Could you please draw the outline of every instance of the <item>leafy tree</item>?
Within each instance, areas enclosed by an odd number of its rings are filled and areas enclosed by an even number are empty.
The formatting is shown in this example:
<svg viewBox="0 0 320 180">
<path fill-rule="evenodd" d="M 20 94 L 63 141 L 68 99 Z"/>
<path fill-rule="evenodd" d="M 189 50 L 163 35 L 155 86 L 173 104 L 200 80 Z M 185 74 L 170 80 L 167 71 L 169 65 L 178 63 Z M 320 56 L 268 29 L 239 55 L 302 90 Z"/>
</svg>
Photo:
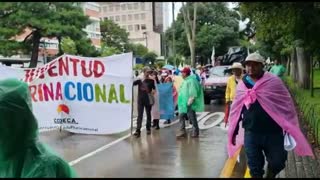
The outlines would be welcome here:
<svg viewBox="0 0 320 180">
<path fill-rule="evenodd" d="M 61 47 L 64 53 L 70 54 L 72 55 L 76 55 L 77 53 L 76 45 L 74 41 L 69 37 L 64 37 L 66 38 L 63 38 L 61 43 Z"/>
<path fill-rule="evenodd" d="M 148 50 L 144 45 L 140 44 L 134 44 L 130 43 L 129 45 L 128 43 L 128 48 L 126 52 L 133 52 L 133 55 L 138 57 L 142 57 L 146 54 L 148 53 Z"/>
<path fill-rule="evenodd" d="M 120 50 L 114 47 L 107 47 L 104 43 L 101 50 L 101 56 L 109 56 L 117 54 L 120 54 L 121 52 Z"/>
<path fill-rule="evenodd" d="M 157 57 L 157 54 L 154 52 L 150 52 L 146 53 L 143 57 L 144 61 L 144 64 L 150 64 L 151 62 L 151 65 L 154 65 Z"/>
<path fill-rule="evenodd" d="M 63 36 L 68 36 L 72 38 L 79 37 L 83 35 L 82 29 L 86 27 L 90 22 L 87 16 L 85 16 L 82 10 L 79 6 L 74 6 L 74 3 L 70 2 L 0 2 L 0 26 L 1 42 L 5 42 L 5 50 L 12 51 L 4 54 L 10 54 L 17 51 L 16 47 L 25 50 L 32 46 L 30 67 L 34 67 L 37 65 L 39 44 L 42 37 L 57 37 L 59 42 Z M 22 34 L 27 27 L 32 32 L 27 36 L 23 42 L 16 42 L 10 41 L 14 36 Z"/>
<path fill-rule="evenodd" d="M 221 55 L 225 54 L 230 46 L 234 46 L 239 44 L 238 40 L 239 38 L 239 22 L 240 18 L 238 13 L 227 8 L 226 3 L 222 2 L 197 2 L 197 10 L 196 21 L 195 54 L 204 60 L 210 57 L 212 52 L 212 47 L 215 46 L 216 54 Z M 170 27 L 165 33 L 166 41 L 169 47 L 171 47 L 172 41 L 172 34 L 173 28 L 175 33 L 175 45 L 177 53 L 187 57 L 191 57 L 190 49 L 188 44 L 187 35 L 184 26 L 184 20 L 182 10 L 178 15 L 177 20 L 174 24 L 174 27 Z M 193 12 L 192 6 L 187 3 L 185 7 L 188 7 L 190 12 Z"/>
<path fill-rule="evenodd" d="M 291 73 L 293 79 L 298 80 L 298 83 L 301 87 L 308 88 L 309 84 L 310 59 L 312 55 L 317 54 L 320 47 L 320 36 L 313 34 L 320 30 L 320 24 L 318 20 L 320 17 L 320 12 L 317 3 L 311 2 L 300 3 L 296 2 L 284 2 L 278 3 L 272 2 L 262 3 L 258 2 L 252 3 L 240 2 L 240 10 L 243 15 L 251 20 L 256 28 L 256 37 L 258 41 L 265 45 L 269 51 L 275 56 L 284 55 L 286 59 L 290 60 L 292 64 L 291 70 L 296 74 Z M 300 65 L 296 65 L 297 62 Z"/>
<path fill-rule="evenodd" d="M 90 39 L 86 37 L 82 37 L 82 38 L 76 41 L 75 42 L 77 51 L 79 55 L 87 57 L 96 57 L 100 56 L 100 52 L 93 46 Z"/>
<path fill-rule="evenodd" d="M 119 50 L 124 50 L 128 49 L 129 39 L 128 40 L 129 33 L 124 29 L 123 29 L 118 25 L 111 20 L 105 20 L 101 22 L 100 27 L 101 34 L 102 38 L 102 41 L 109 47 L 113 47 Z"/>
</svg>

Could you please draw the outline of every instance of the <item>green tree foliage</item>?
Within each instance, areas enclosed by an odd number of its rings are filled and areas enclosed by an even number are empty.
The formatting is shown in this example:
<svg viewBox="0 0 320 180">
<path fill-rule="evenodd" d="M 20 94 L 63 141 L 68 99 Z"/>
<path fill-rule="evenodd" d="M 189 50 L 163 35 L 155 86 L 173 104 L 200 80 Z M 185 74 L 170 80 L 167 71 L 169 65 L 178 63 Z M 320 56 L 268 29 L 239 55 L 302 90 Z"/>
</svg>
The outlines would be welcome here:
<svg viewBox="0 0 320 180">
<path fill-rule="evenodd" d="M 132 52 L 134 56 L 138 57 L 142 57 L 146 54 L 148 53 L 148 49 L 143 45 L 141 44 L 137 44 L 129 43 L 128 46 L 128 48 L 126 52 Z"/>
<path fill-rule="evenodd" d="M 74 55 L 78 54 L 77 53 L 76 45 L 74 41 L 69 37 L 65 37 L 62 39 L 61 46 L 61 47 L 64 53 Z"/>
<path fill-rule="evenodd" d="M 103 43 L 101 50 L 101 56 L 106 57 L 104 56 L 109 56 L 117 54 L 120 54 L 121 52 L 120 50 L 114 47 L 107 46 L 104 44 Z"/>
<path fill-rule="evenodd" d="M 123 51 L 128 49 L 129 39 L 128 40 L 129 33 L 124 29 L 123 29 L 118 25 L 111 20 L 105 19 L 107 20 L 102 21 L 100 25 L 100 29 L 102 38 L 102 41 L 109 47 L 113 47 L 119 50 Z"/>
<path fill-rule="evenodd" d="M 87 57 L 96 57 L 100 56 L 100 52 L 93 46 L 91 41 L 90 39 L 86 37 L 82 37 L 81 39 L 75 41 L 76 47 L 78 54 L 79 55 Z"/>
<path fill-rule="evenodd" d="M 146 66 L 146 64 L 150 64 L 151 62 L 151 65 L 154 65 L 157 57 L 157 54 L 154 52 L 150 52 L 146 53 L 143 57 L 144 63 Z"/>
<path fill-rule="evenodd" d="M 3 54 L 12 54 L 16 52 L 18 48 L 24 50 L 31 46 L 32 48 L 30 67 L 34 67 L 37 65 L 39 44 L 42 37 L 57 37 L 60 42 L 63 36 L 68 36 L 72 39 L 79 38 L 85 34 L 82 30 L 84 28 L 90 23 L 89 18 L 85 16 L 81 7 L 75 5 L 71 2 L 0 2 L 0 32 L 1 36 L 0 41 L 1 46 L 5 46 L 4 50 L 11 51 Z M 9 41 L 15 36 L 23 33 L 26 28 L 32 29 L 32 31 L 23 42 L 19 42 Z"/>
<path fill-rule="evenodd" d="M 239 30 L 238 25 L 239 16 L 236 12 L 231 10 L 227 8 L 226 3 L 222 2 L 197 2 L 198 6 L 197 7 L 196 35 L 196 54 L 202 59 L 206 59 L 210 57 L 212 52 L 212 47 L 214 46 L 217 55 L 224 55 L 228 51 L 228 47 L 238 45 L 239 34 Z M 166 32 L 166 41 L 169 45 L 167 46 L 172 47 L 172 32 L 174 27 L 176 40 L 175 46 L 178 53 L 189 58 L 190 54 L 187 38 L 185 31 L 183 27 L 183 17 L 181 12 L 180 12 L 174 25 L 175 26 L 169 28 Z"/>
</svg>

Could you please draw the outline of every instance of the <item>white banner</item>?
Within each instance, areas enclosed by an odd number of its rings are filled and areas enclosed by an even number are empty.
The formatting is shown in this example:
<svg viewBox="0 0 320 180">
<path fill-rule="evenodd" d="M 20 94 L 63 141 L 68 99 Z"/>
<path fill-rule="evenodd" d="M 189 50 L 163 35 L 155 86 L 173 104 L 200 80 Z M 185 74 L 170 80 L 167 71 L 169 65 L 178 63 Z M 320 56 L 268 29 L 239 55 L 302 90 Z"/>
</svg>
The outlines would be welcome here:
<svg viewBox="0 0 320 180">
<path fill-rule="evenodd" d="M 118 133 L 129 129 L 131 124 L 132 98 L 132 83 L 133 79 L 132 66 L 132 53 L 125 53 L 125 54 L 103 57 L 93 58 L 64 55 L 43 66 L 31 69 L 29 68 L 24 69 L 0 66 L 0 79 L 15 77 L 20 79 L 28 83 L 33 105 L 33 111 L 38 121 L 40 131 L 44 131 L 61 128 L 70 132 L 88 134 L 109 134 Z"/>
</svg>

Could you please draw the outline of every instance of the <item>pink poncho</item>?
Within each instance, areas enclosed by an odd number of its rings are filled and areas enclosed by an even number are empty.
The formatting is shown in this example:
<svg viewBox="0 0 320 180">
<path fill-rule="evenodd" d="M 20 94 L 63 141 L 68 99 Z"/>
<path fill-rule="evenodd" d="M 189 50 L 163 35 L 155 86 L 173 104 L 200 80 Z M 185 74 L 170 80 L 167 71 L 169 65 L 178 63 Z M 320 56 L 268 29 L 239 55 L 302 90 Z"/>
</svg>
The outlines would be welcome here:
<svg viewBox="0 0 320 180">
<path fill-rule="evenodd" d="M 239 133 L 236 140 L 236 146 L 232 145 L 232 135 L 233 135 L 240 116 L 243 105 L 244 105 L 248 108 L 253 103 L 258 100 L 263 109 L 269 114 L 282 129 L 291 135 L 295 140 L 297 144 L 294 150 L 297 155 L 304 156 L 310 156 L 314 157 L 312 150 L 310 145 L 303 134 L 300 129 L 297 115 L 294 104 L 290 95 L 287 89 L 281 80 L 281 79 L 272 74 L 268 72 L 265 72 L 262 78 L 258 80 L 252 89 L 248 89 L 242 81 L 238 84 L 235 98 L 233 102 L 231 107 L 229 120 L 230 124 L 228 131 L 228 143 L 227 145 L 229 157 L 232 157 L 237 150 L 243 145 L 244 141 L 244 129 L 239 125 Z"/>
</svg>

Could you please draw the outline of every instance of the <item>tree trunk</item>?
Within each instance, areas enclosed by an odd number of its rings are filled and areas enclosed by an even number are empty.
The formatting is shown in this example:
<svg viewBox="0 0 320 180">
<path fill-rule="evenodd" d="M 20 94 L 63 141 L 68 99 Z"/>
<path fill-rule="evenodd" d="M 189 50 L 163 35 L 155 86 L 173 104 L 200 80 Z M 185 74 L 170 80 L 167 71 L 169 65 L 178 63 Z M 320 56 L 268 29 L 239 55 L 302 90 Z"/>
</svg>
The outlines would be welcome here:
<svg viewBox="0 0 320 180">
<path fill-rule="evenodd" d="M 62 37 L 61 36 L 57 36 L 58 42 L 58 56 L 60 56 L 64 53 L 61 46 L 61 41 Z"/>
<path fill-rule="evenodd" d="M 191 59 L 191 66 L 194 67 L 195 67 L 195 44 L 196 43 L 192 42 L 190 47 Z"/>
<path fill-rule="evenodd" d="M 32 38 L 32 42 L 33 46 L 32 49 L 31 60 L 29 66 L 29 68 L 33 68 L 37 66 L 38 58 L 39 51 L 39 47 L 41 36 L 40 32 L 39 31 L 35 31 L 33 34 Z"/>
<path fill-rule="evenodd" d="M 286 67 L 286 75 L 288 75 L 289 77 L 291 68 L 290 66 L 291 62 L 290 56 L 286 56 L 287 60 Z"/>
<path fill-rule="evenodd" d="M 305 50 L 303 47 L 296 47 L 297 61 L 299 75 L 298 78 L 298 83 L 299 87 L 303 88 L 304 89 L 309 89 L 310 87 L 310 56 Z"/>
<path fill-rule="evenodd" d="M 296 50 L 294 47 L 291 53 L 291 59 L 290 68 L 291 66 L 290 71 L 290 75 L 294 82 L 296 82 L 298 78 L 297 62 L 296 55 Z"/>
</svg>

